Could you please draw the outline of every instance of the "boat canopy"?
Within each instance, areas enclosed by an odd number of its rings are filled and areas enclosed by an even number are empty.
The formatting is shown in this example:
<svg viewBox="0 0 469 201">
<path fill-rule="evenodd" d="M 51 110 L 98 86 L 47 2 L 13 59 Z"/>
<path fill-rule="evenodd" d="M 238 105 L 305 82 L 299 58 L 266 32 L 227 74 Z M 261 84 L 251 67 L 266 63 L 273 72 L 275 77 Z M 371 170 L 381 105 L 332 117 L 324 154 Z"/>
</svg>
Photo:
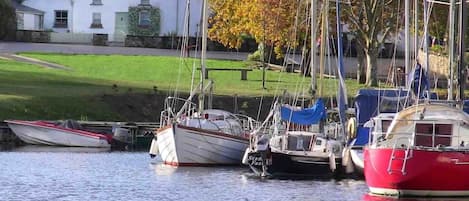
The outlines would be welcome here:
<svg viewBox="0 0 469 201">
<path fill-rule="evenodd" d="M 319 121 L 326 118 L 326 111 L 323 100 L 322 99 L 318 99 L 317 101 L 312 107 L 300 109 L 292 107 L 293 106 L 285 105 L 281 106 L 281 119 L 285 121 L 289 121 L 300 125 L 310 125 L 319 123 Z"/>
<path fill-rule="evenodd" d="M 365 123 L 373 117 L 378 115 L 380 113 L 395 113 L 399 111 L 406 106 L 404 104 L 406 98 L 408 94 L 408 91 L 401 89 L 360 89 L 357 94 L 355 98 L 355 110 L 357 119 L 358 127 L 362 127 L 364 123 Z"/>
</svg>

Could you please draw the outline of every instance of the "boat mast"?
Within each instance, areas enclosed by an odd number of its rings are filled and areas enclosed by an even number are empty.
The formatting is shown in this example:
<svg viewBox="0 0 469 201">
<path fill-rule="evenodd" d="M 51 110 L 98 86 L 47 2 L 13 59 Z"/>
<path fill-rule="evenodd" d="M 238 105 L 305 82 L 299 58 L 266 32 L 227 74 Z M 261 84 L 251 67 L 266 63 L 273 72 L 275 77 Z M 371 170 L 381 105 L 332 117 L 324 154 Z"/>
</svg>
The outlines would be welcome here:
<svg viewBox="0 0 469 201">
<path fill-rule="evenodd" d="M 428 4 L 427 0 L 423 0 L 424 18 L 424 43 L 425 61 L 425 66 L 424 66 L 425 72 L 427 72 L 429 72 L 429 54 L 428 47 L 429 49 L 428 38 L 429 38 L 428 33 L 429 14 L 428 11 Z M 420 81 L 423 76 L 424 71 L 422 70 L 421 70 Z M 425 91 L 419 91 L 420 94 L 419 95 L 423 93 L 429 93 Z M 429 98 L 429 94 L 426 96 L 428 100 Z M 422 83 L 418 84 L 420 85 L 424 84 Z M 428 79 L 428 78 L 426 75 L 426 79 Z"/>
<path fill-rule="evenodd" d="M 414 69 L 413 67 L 415 67 L 417 63 L 415 60 L 418 59 L 419 49 L 420 51 L 419 37 L 420 30 L 419 25 L 419 5 L 420 1 L 418 0 L 414 0 L 414 15 L 413 19 L 414 25 L 414 42 L 413 53 L 414 51 L 413 58 L 414 58 L 412 61 L 411 56 L 410 59 L 410 69 L 413 73 Z"/>
<path fill-rule="evenodd" d="M 342 128 L 342 132 L 346 131 L 345 130 L 345 110 L 347 106 L 346 88 L 344 80 L 344 68 L 343 64 L 342 33 L 342 27 L 340 17 L 340 1 L 336 1 L 336 11 L 337 35 L 337 39 L 338 65 L 338 83 L 339 81 L 338 88 L 338 95 L 337 99 L 338 103 L 338 108 L 340 120 L 340 124 Z M 343 134 L 340 136 L 345 136 L 344 133 L 340 133 Z"/>
<path fill-rule="evenodd" d="M 207 39 L 207 31 L 208 27 L 207 23 L 208 7 L 208 0 L 203 0 L 202 19 L 202 35 L 201 40 L 202 38 L 201 55 L 201 79 L 200 77 L 201 82 L 200 86 L 199 103 L 199 113 L 203 112 L 204 106 L 204 100 L 205 96 L 204 89 L 204 80 L 206 76 L 205 74 L 206 72 L 206 59 Z"/>
<path fill-rule="evenodd" d="M 317 18 L 316 20 L 317 14 L 317 1 L 315 0 L 311 0 L 311 6 L 310 17 L 311 23 L 310 21 L 311 27 L 311 49 L 310 54 L 311 52 L 310 64 L 311 84 L 313 97 L 314 95 L 315 97 L 317 88 L 316 70 L 315 66 L 316 56 L 316 49 L 315 45 L 316 39 L 316 31 L 315 29 L 317 25 Z"/>
<path fill-rule="evenodd" d="M 320 51 L 320 65 L 319 92 L 319 97 L 323 97 L 323 82 L 324 74 L 325 62 L 324 60 L 327 43 L 326 39 L 327 23 L 328 12 L 329 0 L 325 0 L 323 1 L 322 10 L 322 23 L 321 32 Z"/>
<path fill-rule="evenodd" d="M 459 13 L 459 47 L 459 55 L 458 76 L 458 85 L 459 90 L 457 99 L 460 103 L 460 107 L 462 110 L 464 102 L 464 94 L 465 84 L 466 74 L 465 69 L 466 71 L 465 64 L 465 39 L 466 21 L 467 17 L 466 4 L 466 0 L 461 0 L 460 2 Z"/>
<path fill-rule="evenodd" d="M 455 13 L 455 0 L 450 0 L 449 13 L 449 18 L 450 16 L 449 23 L 449 34 L 448 38 L 449 56 L 449 69 L 448 90 L 448 99 L 449 101 L 453 100 L 453 90 L 454 70 L 454 40 L 454 33 L 455 29 L 454 25 Z"/>
<path fill-rule="evenodd" d="M 410 10 L 410 0 L 405 0 L 405 9 L 404 7 L 405 13 L 404 15 L 405 19 L 405 76 L 406 74 L 405 79 L 406 77 L 405 86 L 407 90 L 410 86 L 410 80 L 408 80 L 408 76 L 411 70 L 410 55 Z"/>
</svg>

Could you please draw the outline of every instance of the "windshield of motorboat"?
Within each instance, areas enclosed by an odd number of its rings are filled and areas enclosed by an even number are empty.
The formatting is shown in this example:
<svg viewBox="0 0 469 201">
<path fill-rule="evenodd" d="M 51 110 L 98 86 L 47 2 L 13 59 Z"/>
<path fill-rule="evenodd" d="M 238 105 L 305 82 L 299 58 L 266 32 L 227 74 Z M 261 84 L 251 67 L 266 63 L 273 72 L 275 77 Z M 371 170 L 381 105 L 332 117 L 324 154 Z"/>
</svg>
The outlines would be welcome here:
<svg viewBox="0 0 469 201">
<path fill-rule="evenodd" d="M 58 125 L 59 127 L 71 129 L 82 130 L 83 128 L 77 121 L 73 120 L 65 120 L 59 124 Z"/>
</svg>

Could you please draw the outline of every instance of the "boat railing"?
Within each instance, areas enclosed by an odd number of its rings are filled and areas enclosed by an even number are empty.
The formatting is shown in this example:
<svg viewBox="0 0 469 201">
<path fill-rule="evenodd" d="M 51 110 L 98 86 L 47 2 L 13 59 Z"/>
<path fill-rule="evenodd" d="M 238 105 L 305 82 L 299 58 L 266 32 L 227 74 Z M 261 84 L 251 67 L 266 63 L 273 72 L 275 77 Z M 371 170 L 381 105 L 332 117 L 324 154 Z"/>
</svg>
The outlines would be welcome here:
<svg viewBox="0 0 469 201">
<path fill-rule="evenodd" d="M 166 114 L 168 118 L 174 118 L 176 119 L 181 117 L 182 116 L 190 116 L 194 114 L 197 107 L 197 104 L 194 103 L 188 99 L 185 99 L 177 97 L 170 97 L 172 96 L 165 98 L 164 106 L 164 110 L 168 112 Z"/>
<path fill-rule="evenodd" d="M 255 120 L 251 117 L 246 115 L 240 114 L 235 114 L 233 115 L 237 118 L 241 125 L 244 131 L 251 131 L 260 126 L 261 124 L 260 122 Z"/>
</svg>

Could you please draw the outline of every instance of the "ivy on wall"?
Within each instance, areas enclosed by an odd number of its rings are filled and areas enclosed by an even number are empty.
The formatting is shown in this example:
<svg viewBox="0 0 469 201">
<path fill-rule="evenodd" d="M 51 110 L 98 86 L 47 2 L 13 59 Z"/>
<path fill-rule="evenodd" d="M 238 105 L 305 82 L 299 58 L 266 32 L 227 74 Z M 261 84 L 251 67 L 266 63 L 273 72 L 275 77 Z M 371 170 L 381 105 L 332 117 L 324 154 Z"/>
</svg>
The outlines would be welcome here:
<svg viewBox="0 0 469 201">
<path fill-rule="evenodd" d="M 129 35 L 142 36 L 159 36 L 160 30 L 160 10 L 161 9 L 146 5 L 145 6 L 139 5 L 141 6 L 133 7 L 129 7 L 129 22 L 128 20 L 129 26 Z M 141 11 L 145 11 L 149 12 L 150 17 L 150 21 L 149 25 L 140 25 L 139 22 L 139 16 Z"/>
</svg>

